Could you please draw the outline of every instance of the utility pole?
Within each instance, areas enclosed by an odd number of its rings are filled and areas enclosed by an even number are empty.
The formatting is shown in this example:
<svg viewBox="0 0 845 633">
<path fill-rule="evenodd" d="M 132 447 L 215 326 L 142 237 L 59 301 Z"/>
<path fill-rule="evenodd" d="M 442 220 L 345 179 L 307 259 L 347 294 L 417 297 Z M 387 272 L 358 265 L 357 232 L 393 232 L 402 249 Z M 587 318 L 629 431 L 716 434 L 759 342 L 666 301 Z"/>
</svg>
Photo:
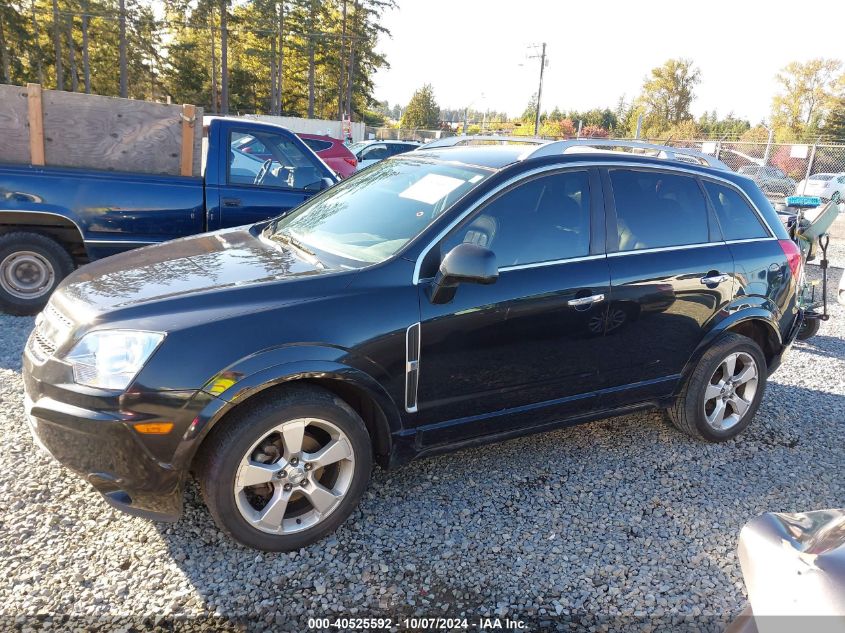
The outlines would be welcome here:
<svg viewBox="0 0 845 633">
<path fill-rule="evenodd" d="M 221 0 L 220 7 L 221 50 L 220 54 L 221 64 L 221 105 L 220 110 L 222 115 L 227 115 L 229 103 L 228 78 L 228 41 L 227 22 L 228 0 Z"/>
<path fill-rule="evenodd" d="M 773 127 L 769 127 L 764 124 L 764 126 L 768 131 L 768 137 L 762 164 L 765 167 L 768 163 L 770 156 L 774 133 Z"/>
<path fill-rule="evenodd" d="M 537 93 L 537 97 L 535 117 L 534 136 L 537 136 L 539 132 L 540 117 L 541 109 L 541 103 L 543 80 L 544 68 L 546 64 L 546 44 L 544 41 L 541 45 L 541 53 L 538 55 L 532 55 L 528 57 L 532 59 L 540 58 L 540 67 L 539 84 Z"/>
</svg>

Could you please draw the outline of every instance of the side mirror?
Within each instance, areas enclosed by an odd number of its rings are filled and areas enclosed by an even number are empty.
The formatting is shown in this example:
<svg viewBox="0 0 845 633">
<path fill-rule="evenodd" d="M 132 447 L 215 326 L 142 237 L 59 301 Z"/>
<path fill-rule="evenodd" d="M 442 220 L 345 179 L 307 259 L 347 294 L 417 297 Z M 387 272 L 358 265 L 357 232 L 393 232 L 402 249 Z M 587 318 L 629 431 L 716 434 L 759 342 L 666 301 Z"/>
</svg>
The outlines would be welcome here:
<svg viewBox="0 0 845 633">
<path fill-rule="evenodd" d="M 494 252 L 485 248 L 471 243 L 462 243 L 453 248 L 443 259 L 431 287 L 431 303 L 447 303 L 451 301 L 459 284 L 465 283 L 488 284 L 494 283 L 498 277 L 498 269 Z"/>
<path fill-rule="evenodd" d="M 304 187 L 305 190 L 311 192 L 318 192 L 327 189 L 335 184 L 335 183 L 331 178 L 327 177 L 323 177 L 321 180 L 310 183 Z"/>
</svg>

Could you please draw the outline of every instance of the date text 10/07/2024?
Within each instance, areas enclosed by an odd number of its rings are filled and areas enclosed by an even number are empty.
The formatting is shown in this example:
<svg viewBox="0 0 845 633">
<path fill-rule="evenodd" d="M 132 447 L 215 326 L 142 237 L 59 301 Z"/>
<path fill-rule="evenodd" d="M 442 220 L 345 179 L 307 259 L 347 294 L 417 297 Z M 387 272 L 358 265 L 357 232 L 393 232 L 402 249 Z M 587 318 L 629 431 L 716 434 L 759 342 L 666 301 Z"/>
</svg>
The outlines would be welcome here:
<svg viewBox="0 0 845 633">
<path fill-rule="evenodd" d="M 509 618 L 489 617 L 483 617 L 475 619 L 461 618 L 431 617 L 387 618 L 375 618 L 336 617 L 332 618 L 308 618 L 308 628 L 314 630 L 389 630 L 395 627 L 405 630 L 453 630 L 457 629 L 474 630 L 526 630 L 526 622 Z"/>
</svg>

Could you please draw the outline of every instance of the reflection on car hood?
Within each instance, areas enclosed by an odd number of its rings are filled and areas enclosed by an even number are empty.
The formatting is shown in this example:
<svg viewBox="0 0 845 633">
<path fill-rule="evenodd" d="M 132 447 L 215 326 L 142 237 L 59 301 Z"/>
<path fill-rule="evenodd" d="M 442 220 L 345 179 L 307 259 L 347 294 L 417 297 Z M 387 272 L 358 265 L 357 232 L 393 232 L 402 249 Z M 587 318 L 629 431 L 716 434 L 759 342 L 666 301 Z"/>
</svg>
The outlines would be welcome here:
<svg viewBox="0 0 845 633">
<path fill-rule="evenodd" d="M 96 314 L 161 301 L 182 299 L 214 291 L 245 288 L 264 283 L 319 274 L 323 271 L 317 266 L 299 256 L 294 250 L 251 233 L 247 226 L 194 236 L 139 249 L 104 259 L 82 267 L 63 281 L 53 299 L 61 310 L 76 320 L 89 319 Z"/>
</svg>

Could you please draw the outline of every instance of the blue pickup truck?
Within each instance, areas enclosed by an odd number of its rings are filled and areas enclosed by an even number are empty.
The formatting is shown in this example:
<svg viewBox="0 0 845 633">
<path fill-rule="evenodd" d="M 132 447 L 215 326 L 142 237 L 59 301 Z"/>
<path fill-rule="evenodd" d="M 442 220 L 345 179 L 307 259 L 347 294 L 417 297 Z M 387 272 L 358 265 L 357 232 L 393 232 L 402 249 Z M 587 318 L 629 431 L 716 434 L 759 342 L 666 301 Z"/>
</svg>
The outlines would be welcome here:
<svg viewBox="0 0 845 633">
<path fill-rule="evenodd" d="M 335 173 L 292 132 L 277 126 L 239 119 L 207 118 L 204 125 L 202 178 L 127 173 L 19 165 L 0 165 L 0 309 L 13 314 L 32 314 L 40 311 L 59 282 L 79 265 L 133 248 L 150 245 L 198 233 L 247 224 L 283 214 L 337 181 Z"/>
</svg>

